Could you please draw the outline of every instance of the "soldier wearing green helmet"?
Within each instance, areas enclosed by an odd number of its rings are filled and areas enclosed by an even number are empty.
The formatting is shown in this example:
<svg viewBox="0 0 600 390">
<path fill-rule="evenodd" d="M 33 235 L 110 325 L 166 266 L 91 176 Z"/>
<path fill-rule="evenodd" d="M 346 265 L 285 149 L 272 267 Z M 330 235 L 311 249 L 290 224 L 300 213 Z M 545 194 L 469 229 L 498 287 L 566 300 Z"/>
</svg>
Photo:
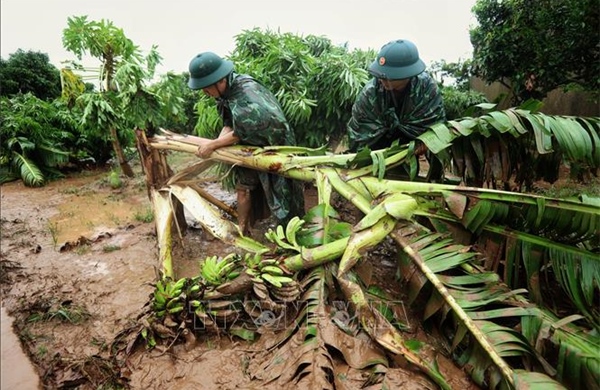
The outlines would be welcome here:
<svg viewBox="0 0 600 390">
<path fill-rule="evenodd" d="M 198 149 L 197 154 L 203 158 L 208 158 L 215 149 L 239 143 L 259 147 L 277 145 L 296 145 L 295 136 L 276 98 L 266 87 L 250 76 L 236 73 L 232 62 L 222 58 L 213 52 L 203 52 L 194 57 L 189 64 L 189 77 L 188 85 L 191 89 L 200 90 L 216 100 L 219 113 L 223 121 L 223 127 L 219 136 L 214 139 L 197 137 Z M 303 189 L 301 183 L 282 176 L 236 166 L 238 181 L 236 186 L 238 225 L 244 235 L 248 235 L 255 221 L 266 217 L 263 206 L 265 202 L 278 223 L 284 225 L 294 216 L 300 216 L 304 214 Z"/>
<path fill-rule="evenodd" d="M 395 40 L 389 42 L 382 47 L 375 60 L 369 67 L 369 72 L 374 78 L 367 83 L 357 97 L 352 109 L 352 116 L 348 123 L 349 150 L 354 151 L 366 146 L 373 150 L 389 147 L 396 139 L 402 145 L 414 140 L 430 126 L 446 119 L 441 93 L 435 81 L 425 70 L 426 66 L 419 56 L 418 50 L 414 43 L 407 40 Z M 420 152 L 424 152 L 422 146 Z"/>
</svg>

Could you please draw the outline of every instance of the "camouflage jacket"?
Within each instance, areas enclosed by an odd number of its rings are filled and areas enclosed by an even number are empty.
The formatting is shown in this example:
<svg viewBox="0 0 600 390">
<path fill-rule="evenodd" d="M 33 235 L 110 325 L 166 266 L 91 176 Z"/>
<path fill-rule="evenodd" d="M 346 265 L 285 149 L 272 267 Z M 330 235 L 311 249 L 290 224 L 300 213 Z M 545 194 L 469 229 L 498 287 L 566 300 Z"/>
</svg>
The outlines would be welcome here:
<svg viewBox="0 0 600 390">
<path fill-rule="evenodd" d="M 295 145 L 295 135 L 274 95 L 265 87 L 250 76 L 233 73 L 228 77 L 228 89 L 218 101 L 218 108 L 225 126 L 230 126 L 235 134 L 240 140 L 240 144 L 256 146 Z M 304 215 L 303 188 L 301 183 L 278 175 L 264 172 L 258 172 L 261 185 L 271 212 L 281 223 L 287 223 L 291 217 Z"/>
<path fill-rule="evenodd" d="M 413 78 L 401 98 L 395 98 L 393 92 L 385 90 L 377 79 L 373 79 L 366 84 L 353 105 L 352 116 L 348 123 L 348 134 L 350 151 L 354 151 L 367 145 L 371 150 L 389 147 L 394 140 L 399 140 L 400 144 L 407 143 L 419 136 L 430 126 L 446 119 L 441 93 L 436 83 L 428 73 L 424 72 Z"/>
<path fill-rule="evenodd" d="M 218 103 L 219 110 L 225 125 L 232 128 L 236 136 L 240 138 L 240 143 L 245 145 L 262 146 L 285 145 L 295 145 L 295 136 L 275 96 L 265 87 L 250 76 L 233 73 L 229 77 L 227 90 Z"/>
</svg>

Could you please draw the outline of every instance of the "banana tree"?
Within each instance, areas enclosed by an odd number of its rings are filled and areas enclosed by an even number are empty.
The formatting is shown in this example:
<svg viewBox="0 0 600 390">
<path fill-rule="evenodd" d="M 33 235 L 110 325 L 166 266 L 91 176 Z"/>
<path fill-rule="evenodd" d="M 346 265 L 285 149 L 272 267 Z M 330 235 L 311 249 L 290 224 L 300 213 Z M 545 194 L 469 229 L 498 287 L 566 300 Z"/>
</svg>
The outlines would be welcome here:
<svg viewBox="0 0 600 390">
<path fill-rule="evenodd" d="M 423 320 L 441 327 L 449 337 L 450 353 L 478 384 L 492 388 L 518 388 L 526 386 L 542 388 L 594 388 L 600 379 L 597 301 L 600 277 L 596 257 L 598 243 L 594 241 L 600 211 L 596 198 L 556 199 L 535 195 L 455 185 L 385 180 L 385 171 L 402 163 L 415 163 L 410 146 L 395 146 L 389 149 L 334 156 L 321 149 L 278 147 L 264 148 L 230 147 L 215 151 L 210 160 L 241 165 L 318 183 L 320 203 L 310 214 L 267 233 L 268 246 L 241 235 L 238 228 L 212 208 L 219 203 L 205 199 L 192 179 L 211 162 L 203 161 L 193 168 L 177 174 L 158 192 L 167 193 L 186 204 L 209 232 L 247 253 L 206 261 L 197 278 L 177 280 L 171 269 L 169 225 L 158 221 L 170 217 L 168 202 L 155 203 L 163 276 L 153 302 L 153 332 L 165 337 L 165 326 L 199 320 L 207 330 L 220 328 L 244 314 L 256 325 L 271 324 L 300 296 L 304 296 L 296 318 L 302 321 L 283 324 L 284 338 L 266 349 L 276 356 L 262 367 L 271 367 L 285 355 L 279 353 L 303 340 L 305 347 L 271 377 L 262 379 L 283 384 L 300 381 L 301 377 L 287 372 L 304 372 L 315 383 L 324 383 L 323 372 L 331 372 L 331 359 L 319 345 L 343 349 L 318 318 L 335 318 L 326 296 L 335 294 L 345 297 L 359 329 L 373 340 L 381 354 L 365 367 L 380 375 L 389 363 L 382 357 L 399 354 L 427 374 L 439 387 L 448 388 L 449 383 L 420 345 L 405 339 L 393 320 L 372 305 L 367 284 L 356 269 L 365 263 L 367 251 L 389 236 L 397 243 L 400 270 L 411 302 L 421 302 Z M 538 132 L 545 122 L 554 124 L 530 145 L 541 153 L 538 142 L 555 142 L 567 160 L 575 157 L 593 169 L 598 166 L 598 119 L 564 120 L 526 111 L 506 110 L 481 118 L 468 118 L 432 128 L 421 137 L 430 149 L 440 155 L 455 142 L 452 138 L 470 138 L 467 129 L 475 129 L 483 134 L 517 138 L 529 131 Z M 345 225 L 330 205 L 329 195 L 334 190 L 358 208 L 365 216 L 354 226 Z M 167 133 L 148 141 L 149 149 L 168 149 L 193 153 L 196 148 L 194 138 Z M 556 312 L 537 296 L 556 287 L 562 285 L 570 299 L 570 313 Z M 255 336 L 246 327 L 224 326 L 233 334 L 250 339 Z M 556 133 L 572 125 L 574 141 L 564 143 Z M 308 358 L 318 362 L 323 370 L 297 371 Z M 261 318 L 266 308 L 278 315 L 273 318 Z M 518 285 L 523 278 L 518 269 L 525 268 L 525 286 Z M 592 139 L 592 148 L 579 144 Z M 489 251 L 494 243 L 503 250 Z"/>
<path fill-rule="evenodd" d="M 0 108 L 3 114 L 0 124 L 2 139 L 0 143 L 0 184 L 13 180 L 22 179 L 25 185 L 33 187 L 42 186 L 50 179 L 62 176 L 60 168 L 69 162 L 71 155 L 69 146 L 76 137 L 76 120 L 66 113 L 65 107 L 58 101 L 50 103 L 37 98 L 30 93 L 10 98 L 3 98 L 0 102 Z"/>
</svg>

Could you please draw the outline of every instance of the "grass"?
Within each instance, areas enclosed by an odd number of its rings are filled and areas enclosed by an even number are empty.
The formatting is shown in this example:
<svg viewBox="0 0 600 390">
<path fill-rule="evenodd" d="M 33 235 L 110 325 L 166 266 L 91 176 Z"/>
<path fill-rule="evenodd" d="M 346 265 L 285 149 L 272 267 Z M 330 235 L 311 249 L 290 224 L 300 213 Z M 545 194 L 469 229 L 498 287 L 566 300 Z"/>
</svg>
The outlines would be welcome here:
<svg viewBox="0 0 600 390">
<path fill-rule="evenodd" d="M 61 189 L 60 191 L 61 193 L 66 194 L 79 194 L 80 190 L 79 188 L 75 187 L 68 187 L 64 189 Z"/>
<path fill-rule="evenodd" d="M 83 255 L 90 252 L 91 248 L 92 247 L 88 244 L 84 244 L 77 246 L 77 247 L 75 251 L 78 255 Z"/>
<path fill-rule="evenodd" d="M 555 183 L 546 188 L 537 188 L 535 192 L 540 195 L 548 197 L 563 199 L 578 197 L 581 195 L 586 195 L 592 197 L 600 197 L 600 178 L 596 177 L 589 182 L 585 184 L 572 180 L 567 180 L 558 184 Z"/>
<path fill-rule="evenodd" d="M 61 322 L 69 322 L 73 324 L 82 323 L 92 316 L 85 307 L 77 305 L 67 304 L 62 303 L 59 305 L 53 306 L 44 311 L 39 311 L 32 314 L 27 318 L 27 322 L 33 323 L 43 321 L 50 321 L 55 319 Z"/>
<path fill-rule="evenodd" d="M 140 222 L 147 223 L 152 222 L 154 219 L 154 213 L 152 208 L 148 206 L 145 210 L 141 211 L 137 211 L 134 215 L 135 220 Z"/>
<path fill-rule="evenodd" d="M 121 247 L 117 245 L 114 245 L 111 244 L 103 246 L 103 249 L 102 249 L 104 253 L 108 253 L 116 251 L 121 249 Z"/>
<path fill-rule="evenodd" d="M 198 157 L 195 155 L 190 153 L 173 151 L 169 151 L 169 153 L 167 156 L 167 162 L 170 166 L 175 167 L 191 165 L 189 164 L 193 163 L 198 162 Z"/>
<path fill-rule="evenodd" d="M 114 193 L 107 196 L 107 199 L 113 202 L 117 202 L 121 201 L 127 197 L 127 194 L 123 193 Z"/>
<path fill-rule="evenodd" d="M 47 225 L 51 236 L 52 238 L 54 250 L 55 249 L 58 242 L 59 232 L 58 222 L 51 222 L 49 221 Z"/>
<path fill-rule="evenodd" d="M 43 345 L 39 345 L 36 354 L 39 357 L 37 358 L 42 358 L 47 355 L 48 351 L 48 350 L 47 346 Z"/>
<path fill-rule="evenodd" d="M 68 187 L 59 189 L 60 194 L 69 195 L 83 196 L 88 195 L 94 195 L 94 191 L 91 189 L 85 186 L 70 186 Z"/>
</svg>

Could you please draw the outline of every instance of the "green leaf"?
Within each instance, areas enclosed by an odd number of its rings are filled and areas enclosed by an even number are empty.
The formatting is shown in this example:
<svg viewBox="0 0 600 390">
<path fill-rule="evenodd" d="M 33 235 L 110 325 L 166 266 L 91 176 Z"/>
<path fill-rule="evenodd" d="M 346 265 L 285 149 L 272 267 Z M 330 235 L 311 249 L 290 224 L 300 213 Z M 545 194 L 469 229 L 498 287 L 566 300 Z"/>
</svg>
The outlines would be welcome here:
<svg viewBox="0 0 600 390">
<path fill-rule="evenodd" d="M 514 370 L 514 376 L 515 388 L 524 390 L 528 389 L 535 390 L 565 390 L 568 389 L 558 382 L 554 380 L 548 376 L 542 373 L 522 370 Z"/>
</svg>

